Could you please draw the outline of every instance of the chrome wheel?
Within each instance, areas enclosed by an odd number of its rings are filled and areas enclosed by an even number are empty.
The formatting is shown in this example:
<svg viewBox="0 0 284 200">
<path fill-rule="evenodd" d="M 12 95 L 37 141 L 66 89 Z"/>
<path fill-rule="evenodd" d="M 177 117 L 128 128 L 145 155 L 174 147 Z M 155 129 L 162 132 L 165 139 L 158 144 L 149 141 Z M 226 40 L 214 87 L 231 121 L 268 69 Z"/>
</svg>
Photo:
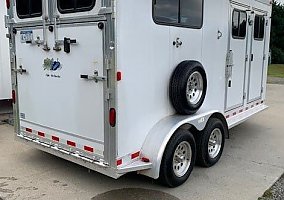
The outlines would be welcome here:
<svg viewBox="0 0 284 200">
<path fill-rule="evenodd" d="M 209 138 L 208 145 L 208 151 L 209 157 L 213 159 L 218 156 L 219 153 L 221 149 L 222 143 L 222 133 L 220 129 L 219 128 L 215 128 L 211 133 Z"/>
<path fill-rule="evenodd" d="M 185 175 L 189 168 L 191 163 L 192 154 L 192 150 L 190 145 L 188 142 L 184 141 L 177 146 L 177 147 L 174 153 L 173 160 L 173 170 L 175 174 L 177 177 L 181 177 Z"/>
<path fill-rule="evenodd" d="M 203 92 L 203 79 L 201 73 L 197 71 L 193 72 L 188 79 L 187 83 L 186 92 L 186 97 L 188 102 L 192 104 L 195 104 L 199 102 L 202 96 Z"/>
</svg>

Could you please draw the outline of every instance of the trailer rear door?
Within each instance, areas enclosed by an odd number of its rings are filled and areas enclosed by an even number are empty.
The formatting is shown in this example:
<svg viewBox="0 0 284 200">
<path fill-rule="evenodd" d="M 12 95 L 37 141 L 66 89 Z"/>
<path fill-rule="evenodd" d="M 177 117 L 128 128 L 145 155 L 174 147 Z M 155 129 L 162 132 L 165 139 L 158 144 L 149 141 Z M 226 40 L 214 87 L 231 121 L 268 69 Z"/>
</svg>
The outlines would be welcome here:
<svg viewBox="0 0 284 200">
<path fill-rule="evenodd" d="M 28 19 L 30 23 L 19 28 L 16 37 L 17 67 L 19 72 L 17 76 L 18 82 L 18 93 L 20 120 L 20 125 L 23 133 L 32 137 L 38 136 L 52 142 L 58 143 L 60 147 L 67 149 L 69 151 L 74 151 L 89 157 L 94 158 L 94 156 L 103 157 L 104 147 L 104 126 L 105 122 L 104 103 L 104 80 L 86 79 L 95 76 L 103 76 L 103 31 L 98 27 L 99 19 L 95 17 L 100 5 L 99 1 L 91 0 L 78 2 L 85 2 L 81 4 L 74 1 L 59 1 L 52 4 L 48 1 L 43 0 L 42 13 L 37 13 L 35 19 L 31 9 L 33 5 L 38 11 L 42 1 L 23 1 L 19 0 L 15 2 L 29 2 L 29 7 L 27 7 L 27 16 L 22 19 L 18 18 L 18 22 L 24 22 Z M 41 25 L 32 25 L 33 19 L 37 20 L 43 18 Z M 15 14 L 19 17 L 19 9 Z"/>
</svg>

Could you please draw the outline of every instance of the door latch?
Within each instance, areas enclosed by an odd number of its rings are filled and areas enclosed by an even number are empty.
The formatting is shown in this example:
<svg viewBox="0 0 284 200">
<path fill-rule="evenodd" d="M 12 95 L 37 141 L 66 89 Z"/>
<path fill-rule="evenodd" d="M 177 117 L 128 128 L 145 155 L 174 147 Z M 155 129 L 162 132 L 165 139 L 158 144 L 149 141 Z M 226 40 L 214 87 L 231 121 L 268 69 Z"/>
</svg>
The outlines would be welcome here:
<svg viewBox="0 0 284 200">
<path fill-rule="evenodd" d="M 176 38 L 176 39 L 177 40 L 173 41 L 173 45 L 177 47 L 175 48 L 178 48 L 183 44 L 181 40 L 180 42 L 180 38 Z"/>
<path fill-rule="evenodd" d="M 70 48 L 71 44 L 76 44 L 77 43 L 76 39 L 72 39 L 68 38 L 65 37 L 63 42 L 64 46 L 64 52 L 69 53 L 70 53 Z"/>
<path fill-rule="evenodd" d="M 97 83 L 99 81 L 105 81 L 108 79 L 104 76 L 100 76 L 99 77 L 98 72 L 96 69 L 94 72 L 94 75 L 90 76 L 91 75 L 86 75 L 82 74 L 81 73 L 80 78 L 89 80 L 93 80 Z"/>
<path fill-rule="evenodd" d="M 254 54 L 251 54 L 251 61 L 255 60 L 254 59 Z"/>
<path fill-rule="evenodd" d="M 22 66 L 19 66 L 19 69 L 13 69 L 13 71 L 22 75 L 23 73 L 27 73 L 27 71 L 25 68 L 24 70 Z"/>
</svg>

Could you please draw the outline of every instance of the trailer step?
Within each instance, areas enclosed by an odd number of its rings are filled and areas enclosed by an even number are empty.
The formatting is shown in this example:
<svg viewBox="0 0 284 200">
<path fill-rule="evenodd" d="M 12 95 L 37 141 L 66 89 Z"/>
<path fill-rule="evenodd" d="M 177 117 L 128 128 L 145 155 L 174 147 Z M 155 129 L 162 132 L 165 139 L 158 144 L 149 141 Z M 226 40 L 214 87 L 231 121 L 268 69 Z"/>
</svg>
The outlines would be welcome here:
<svg viewBox="0 0 284 200">
<path fill-rule="evenodd" d="M 139 171 L 148 169 L 152 168 L 152 163 L 148 162 L 144 162 L 140 160 L 138 160 L 128 165 L 124 166 L 120 168 L 118 168 L 118 173 L 121 174 L 122 174 L 134 171 Z"/>
<path fill-rule="evenodd" d="M 268 108 L 268 106 L 263 104 L 258 104 L 258 105 L 251 108 L 245 111 L 235 115 L 227 119 L 229 129 L 243 122 L 255 114 L 264 110 Z"/>
</svg>

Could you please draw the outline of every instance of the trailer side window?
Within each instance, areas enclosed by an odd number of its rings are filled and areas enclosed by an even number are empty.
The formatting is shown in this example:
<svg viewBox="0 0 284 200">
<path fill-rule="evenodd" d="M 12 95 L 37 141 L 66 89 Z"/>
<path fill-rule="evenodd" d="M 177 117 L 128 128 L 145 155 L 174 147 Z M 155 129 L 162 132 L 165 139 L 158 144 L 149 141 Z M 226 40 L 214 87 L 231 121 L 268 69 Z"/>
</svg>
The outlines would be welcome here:
<svg viewBox="0 0 284 200">
<path fill-rule="evenodd" d="M 166 0 L 155 0 L 154 8 L 155 20 L 162 23 L 170 23 L 170 24 L 174 23 L 178 23 L 178 10 L 179 6 L 178 1 Z"/>
<path fill-rule="evenodd" d="M 38 17 L 42 15 L 42 1 L 40 0 L 16 0 L 16 8 L 17 14 L 20 19 L 29 18 Z"/>
<path fill-rule="evenodd" d="M 254 39 L 257 40 L 262 40 L 264 38 L 264 34 L 265 20 L 263 16 L 256 15 L 255 17 L 254 26 Z"/>
<path fill-rule="evenodd" d="M 245 11 L 234 10 L 233 12 L 232 23 L 232 35 L 234 39 L 244 39 L 246 35 L 247 19 L 247 15 Z"/>
<path fill-rule="evenodd" d="M 96 0 L 58 0 L 58 8 L 59 12 L 64 14 L 65 13 L 70 13 L 79 12 L 88 11 L 92 10 L 95 5 Z"/>
<path fill-rule="evenodd" d="M 153 0 L 153 17 L 154 21 L 158 24 L 172 25 L 177 26 L 182 26 L 196 28 L 201 28 L 202 24 L 203 16 L 203 1 L 201 0 Z"/>
<path fill-rule="evenodd" d="M 187 26 L 196 27 L 200 27 L 202 26 L 202 22 L 203 2 L 202 0 L 180 0 L 180 24 Z"/>
</svg>

